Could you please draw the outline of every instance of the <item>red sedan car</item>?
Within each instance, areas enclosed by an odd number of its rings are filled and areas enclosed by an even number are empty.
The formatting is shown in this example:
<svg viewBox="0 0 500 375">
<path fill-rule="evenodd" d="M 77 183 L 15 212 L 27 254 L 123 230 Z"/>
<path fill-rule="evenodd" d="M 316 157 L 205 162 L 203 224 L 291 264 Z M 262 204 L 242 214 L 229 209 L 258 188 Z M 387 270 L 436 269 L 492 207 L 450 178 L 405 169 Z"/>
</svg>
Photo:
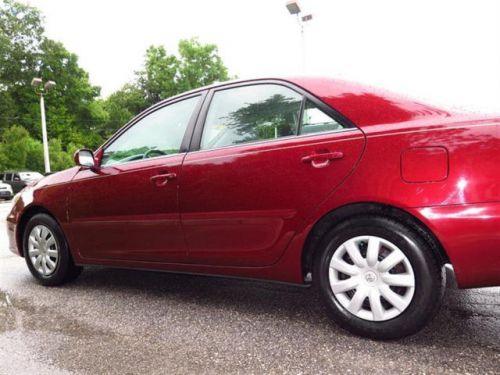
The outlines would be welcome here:
<svg viewBox="0 0 500 375">
<path fill-rule="evenodd" d="M 321 293 L 337 323 L 357 334 L 380 339 L 403 337 L 421 329 L 438 309 L 444 289 L 443 265 L 451 262 L 460 288 L 500 285 L 500 118 L 469 118 L 365 87 L 329 79 L 298 78 L 253 80 L 225 83 L 195 90 L 158 103 L 131 120 L 97 151 L 81 150 L 74 156 L 78 166 L 49 176 L 22 191 L 7 219 L 12 252 L 24 257 L 31 273 L 42 285 L 57 285 L 77 277 L 84 265 L 94 265 L 255 278 L 310 285 Z"/>
</svg>

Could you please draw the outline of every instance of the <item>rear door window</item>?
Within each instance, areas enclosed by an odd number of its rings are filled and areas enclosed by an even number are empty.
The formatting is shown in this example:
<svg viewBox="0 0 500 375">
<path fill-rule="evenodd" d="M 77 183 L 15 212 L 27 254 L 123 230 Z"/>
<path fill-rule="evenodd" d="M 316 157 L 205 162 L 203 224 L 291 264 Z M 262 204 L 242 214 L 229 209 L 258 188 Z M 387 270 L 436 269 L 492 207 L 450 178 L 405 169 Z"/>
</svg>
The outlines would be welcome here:
<svg viewBox="0 0 500 375">
<path fill-rule="evenodd" d="M 244 86 L 216 91 L 213 95 L 205 123 L 200 148 L 205 149 L 211 149 L 297 135 L 300 118 L 302 95 L 291 89 L 281 85 L 273 84 L 257 84 L 259 85 Z"/>
<path fill-rule="evenodd" d="M 309 100 L 306 100 L 303 113 L 300 134 L 312 134 L 324 132 L 329 132 L 333 131 L 342 130 L 344 127 L 334 119 L 316 106 L 314 103 Z"/>
</svg>

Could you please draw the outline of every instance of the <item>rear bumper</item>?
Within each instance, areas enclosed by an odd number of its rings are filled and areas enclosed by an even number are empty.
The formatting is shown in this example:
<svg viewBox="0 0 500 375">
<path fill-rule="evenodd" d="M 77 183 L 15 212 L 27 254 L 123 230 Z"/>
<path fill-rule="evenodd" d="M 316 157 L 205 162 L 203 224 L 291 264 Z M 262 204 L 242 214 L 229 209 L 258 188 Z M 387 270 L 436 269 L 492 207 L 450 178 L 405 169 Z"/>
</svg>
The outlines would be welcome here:
<svg viewBox="0 0 500 375">
<path fill-rule="evenodd" d="M 493 286 L 500 286 L 500 203 L 485 203 L 481 204 L 459 205 L 450 206 L 417 208 L 410 211 L 427 225 L 440 241 L 450 260 L 454 269 L 458 286 L 462 288 Z"/>
</svg>

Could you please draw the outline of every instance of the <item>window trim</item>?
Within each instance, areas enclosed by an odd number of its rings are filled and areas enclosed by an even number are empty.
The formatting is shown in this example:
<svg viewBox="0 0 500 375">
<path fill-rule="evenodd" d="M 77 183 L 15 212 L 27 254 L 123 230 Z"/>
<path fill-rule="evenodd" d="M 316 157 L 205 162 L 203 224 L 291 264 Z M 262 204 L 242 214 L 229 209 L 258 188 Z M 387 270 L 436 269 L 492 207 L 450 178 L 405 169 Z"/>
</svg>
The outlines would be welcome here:
<svg viewBox="0 0 500 375">
<path fill-rule="evenodd" d="M 141 159 L 128 161 L 121 163 L 116 163 L 108 165 L 102 165 L 102 156 L 99 161 L 99 168 L 105 168 L 126 165 L 133 163 L 141 162 L 145 160 L 152 160 L 184 154 L 188 151 L 193 132 L 200 113 L 200 110 L 204 103 L 208 90 L 204 90 L 202 91 L 180 96 L 158 103 L 148 108 L 136 116 L 111 136 L 96 152 L 99 151 L 103 154 L 107 148 L 111 145 L 127 131 L 146 117 L 159 110 L 182 101 L 198 97 L 199 99 L 188 122 L 178 153 L 158 156 L 146 159 Z"/>
<path fill-rule="evenodd" d="M 351 121 L 334 109 L 312 94 L 298 86 L 287 81 L 271 79 L 256 80 L 234 83 L 209 89 L 199 114 L 191 140 L 188 152 L 199 151 L 208 151 L 222 149 L 230 147 L 237 147 L 268 142 L 273 142 L 300 137 L 307 137 L 332 133 L 342 132 L 348 130 L 354 130 L 358 129 Z M 288 88 L 302 96 L 302 100 L 297 134 L 283 137 L 229 145 L 207 149 L 200 149 L 201 141 L 209 109 L 216 92 L 226 90 L 249 86 L 256 86 L 258 85 L 276 85 Z M 302 115 L 306 100 L 309 100 L 321 110 L 344 127 L 343 129 L 324 132 L 301 135 L 299 134 L 302 120 Z"/>
</svg>

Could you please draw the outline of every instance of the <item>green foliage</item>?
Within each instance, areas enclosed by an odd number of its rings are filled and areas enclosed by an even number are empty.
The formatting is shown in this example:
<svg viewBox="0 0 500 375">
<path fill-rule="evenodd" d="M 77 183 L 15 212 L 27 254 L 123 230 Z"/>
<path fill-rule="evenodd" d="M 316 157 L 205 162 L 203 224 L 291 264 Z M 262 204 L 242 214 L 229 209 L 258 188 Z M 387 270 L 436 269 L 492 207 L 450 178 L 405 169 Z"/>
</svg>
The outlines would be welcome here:
<svg viewBox="0 0 500 375">
<path fill-rule="evenodd" d="M 54 79 L 57 83 L 56 88 L 46 93 L 46 112 L 48 123 L 48 138 L 62 145 L 73 143 L 87 144 L 91 147 L 96 147 L 102 143 L 102 137 L 94 133 L 94 129 L 107 120 L 108 116 L 101 101 L 96 100 L 100 92 L 99 88 L 90 84 L 88 74 L 78 64 L 78 57 L 66 50 L 62 44 L 45 37 L 40 13 L 36 8 L 11 0 L 0 1 L 0 132 L 3 136 L 2 156 L 0 160 L 2 165 L 20 169 L 30 168 L 37 170 L 43 169 L 43 153 L 39 145 L 35 145 L 35 139 L 41 139 L 40 114 L 39 99 L 30 84 L 33 77 L 40 77 L 45 81 Z M 59 158 L 57 150 L 55 166 L 56 170 L 67 165 L 68 158 Z M 20 140 L 9 145 L 11 133 L 19 136 Z M 62 153 L 67 151 L 68 146 L 63 146 Z M 19 128 L 18 124 L 25 130 L 20 132 Z"/>
<path fill-rule="evenodd" d="M 194 38 L 189 40 L 181 40 L 178 47 L 180 56 L 179 61 L 179 78 L 176 83 L 178 92 L 181 92 L 194 89 L 214 83 L 228 80 L 229 78 L 227 69 L 218 54 L 217 46 L 213 44 L 201 45 L 197 39 Z"/>
<path fill-rule="evenodd" d="M 147 107 L 143 92 L 135 85 L 131 84 L 125 84 L 123 88 L 110 95 L 103 103 L 103 108 L 109 117 L 104 121 L 99 130 L 99 134 L 105 139 L 119 128 L 125 124 L 137 114 Z"/>
<path fill-rule="evenodd" d="M 203 45 L 196 38 L 186 40 L 180 40 L 178 47 L 178 57 L 167 53 L 163 46 L 150 46 L 146 53 L 146 59 L 144 70 L 137 72 L 137 86 L 144 94 L 146 107 L 161 100 L 189 90 L 208 85 L 218 81 L 225 81 L 229 79 L 228 72 L 219 55 L 216 45 L 210 44 Z"/>
<path fill-rule="evenodd" d="M 196 39 L 180 40 L 178 47 L 178 55 L 168 54 L 164 46 L 151 46 L 146 50 L 144 68 L 136 73 L 136 80 L 123 86 L 123 88 L 110 95 L 104 102 L 104 108 L 109 117 L 102 125 L 99 130 L 100 135 L 106 138 L 144 109 L 164 99 L 186 91 L 211 84 L 218 81 L 224 81 L 229 79 L 227 70 L 220 57 L 216 46 L 212 44 L 203 45 Z"/>
<path fill-rule="evenodd" d="M 33 77 L 56 81 L 57 86 L 45 94 L 46 115 L 51 157 L 52 170 L 64 169 L 72 164 L 72 154 L 76 146 L 83 145 L 90 148 L 97 148 L 103 141 L 137 114 L 156 102 L 179 93 L 229 78 L 227 70 L 218 54 L 217 46 L 210 44 L 201 44 L 197 39 L 181 40 L 178 46 L 178 55 L 168 54 L 163 46 L 151 46 L 146 50 L 144 69 L 136 73 L 136 79 L 105 99 L 99 99 L 100 88 L 91 84 L 88 73 L 79 66 L 77 55 L 68 51 L 61 43 L 47 38 L 44 34 L 43 19 L 37 8 L 11 0 L 0 0 L 0 168 L 43 170 L 43 151 L 40 143 L 41 135 L 39 98 L 30 84 Z"/>
<path fill-rule="evenodd" d="M 26 129 L 20 126 L 14 125 L 4 131 L 2 137 L 0 145 L 0 171 L 7 170 L 30 170 L 44 172 L 43 147 L 41 142 L 32 138 Z M 61 141 L 56 138 L 52 138 L 49 143 L 51 169 L 55 171 L 65 169 L 74 165 L 72 155 L 78 147 L 73 144 L 69 144 L 67 149 L 69 153 L 63 149 Z"/>
</svg>

